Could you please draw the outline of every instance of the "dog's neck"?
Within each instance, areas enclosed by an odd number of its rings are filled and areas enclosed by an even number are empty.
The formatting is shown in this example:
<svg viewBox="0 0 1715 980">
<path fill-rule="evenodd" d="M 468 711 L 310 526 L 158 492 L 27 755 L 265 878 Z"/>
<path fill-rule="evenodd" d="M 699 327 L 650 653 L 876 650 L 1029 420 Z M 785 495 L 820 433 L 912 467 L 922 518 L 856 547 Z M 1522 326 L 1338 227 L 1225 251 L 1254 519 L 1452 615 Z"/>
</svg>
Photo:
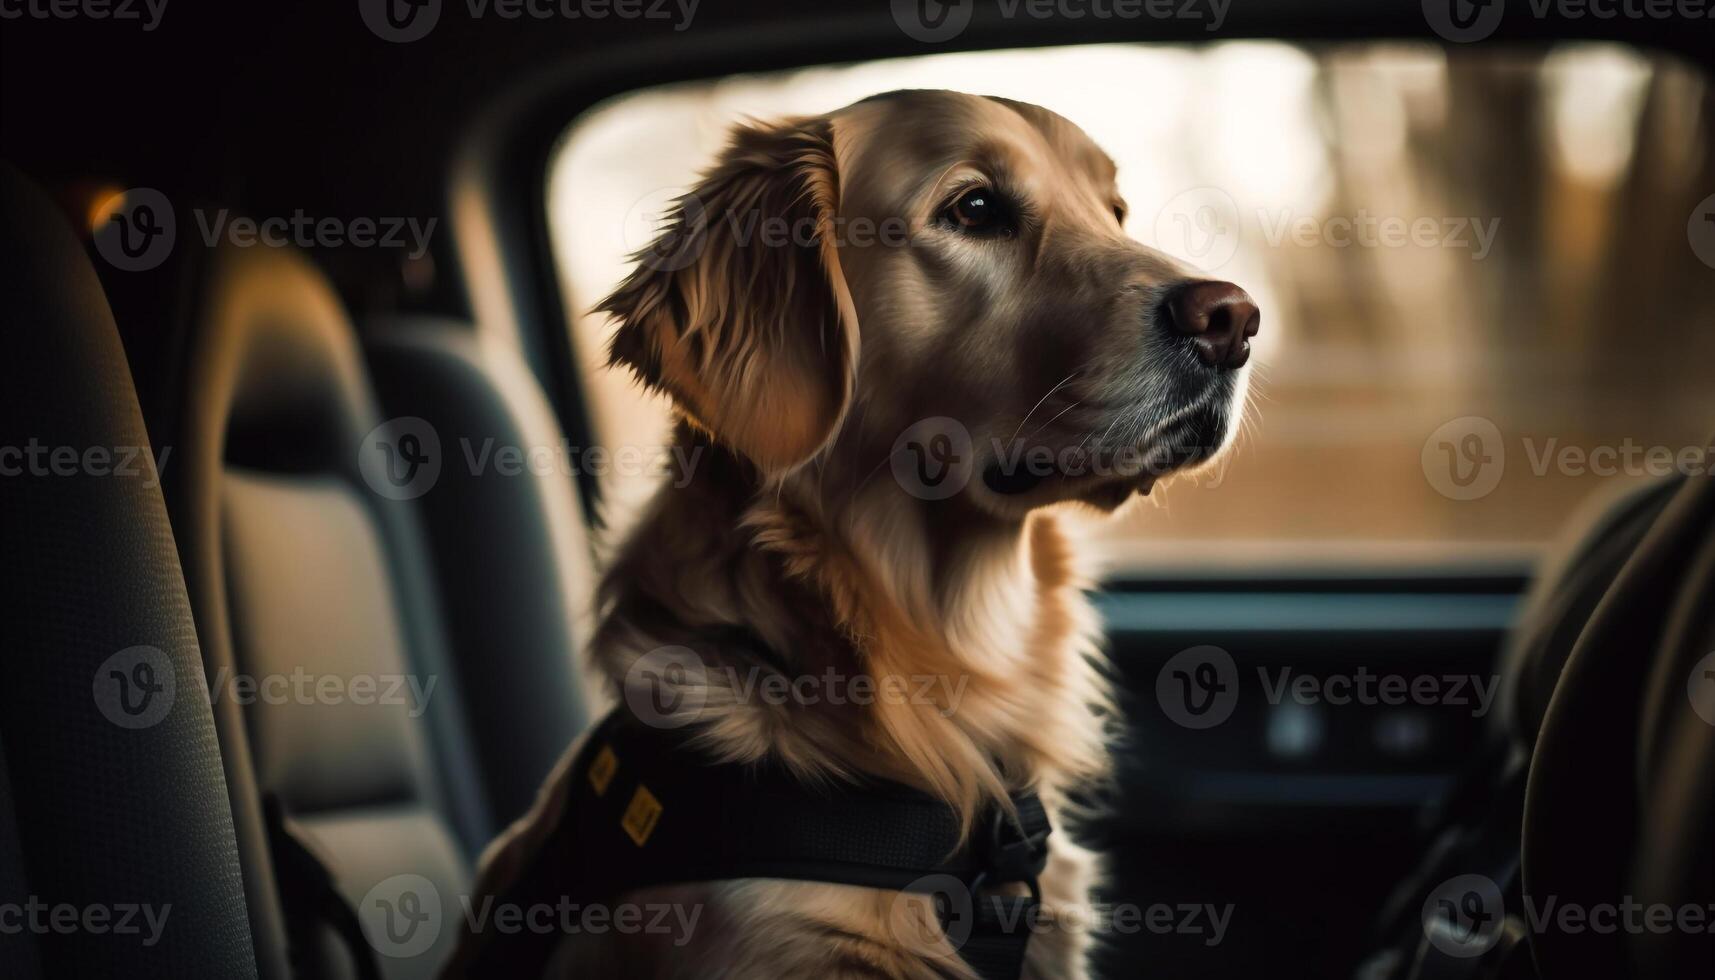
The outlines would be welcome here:
<svg viewBox="0 0 1715 980">
<path fill-rule="evenodd" d="M 873 775 L 916 784 L 944 796 L 968 817 L 986 801 L 1027 786 L 1057 799 L 1069 785 L 1105 774 L 1102 728 L 1089 714 L 1106 710 L 1107 694 L 1096 665 L 1096 628 L 1067 539 L 1049 514 L 1010 522 L 911 497 L 881 480 L 846 499 L 828 499 L 812 472 L 764 490 L 744 463 L 682 429 L 703 462 L 659 493 L 617 557 L 603 585 L 605 618 L 594 643 L 597 662 L 618 682 L 641 656 L 664 645 L 689 646 L 710 666 L 694 729 L 704 744 L 727 759 L 755 759 L 771 754 L 809 778 Z M 758 698 L 760 678 L 773 673 L 808 679 L 784 698 Z M 765 654 L 720 641 L 736 626 L 760 638 Z"/>
</svg>

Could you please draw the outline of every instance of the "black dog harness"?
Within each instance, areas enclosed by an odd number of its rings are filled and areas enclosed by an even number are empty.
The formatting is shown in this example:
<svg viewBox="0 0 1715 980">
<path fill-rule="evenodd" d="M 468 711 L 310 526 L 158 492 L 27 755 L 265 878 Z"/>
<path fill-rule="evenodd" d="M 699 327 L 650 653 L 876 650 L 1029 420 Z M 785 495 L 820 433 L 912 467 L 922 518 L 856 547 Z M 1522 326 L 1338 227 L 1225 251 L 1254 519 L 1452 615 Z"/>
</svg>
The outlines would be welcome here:
<svg viewBox="0 0 1715 980">
<path fill-rule="evenodd" d="M 1041 800 L 1032 792 L 1011 797 L 1018 819 L 993 806 L 962 844 L 959 824 L 948 804 L 910 787 L 876 780 L 859 787 L 805 785 L 778 766 L 715 762 L 689 744 L 686 731 L 649 728 L 620 707 L 603 719 L 574 761 L 563 820 L 517 881 L 496 898 L 496 908 L 610 903 L 631 890 L 657 885 L 756 878 L 818 881 L 932 895 L 943 933 L 973 971 L 986 980 L 1018 980 L 1032 926 L 1039 918 L 1038 877 L 1046 865 L 1050 824 Z M 483 941 L 470 970 L 472 976 L 539 977 L 563 934 L 545 930 Z M 998 895 L 986 890 L 1009 882 L 1028 885 L 1029 895 Z"/>
</svg>

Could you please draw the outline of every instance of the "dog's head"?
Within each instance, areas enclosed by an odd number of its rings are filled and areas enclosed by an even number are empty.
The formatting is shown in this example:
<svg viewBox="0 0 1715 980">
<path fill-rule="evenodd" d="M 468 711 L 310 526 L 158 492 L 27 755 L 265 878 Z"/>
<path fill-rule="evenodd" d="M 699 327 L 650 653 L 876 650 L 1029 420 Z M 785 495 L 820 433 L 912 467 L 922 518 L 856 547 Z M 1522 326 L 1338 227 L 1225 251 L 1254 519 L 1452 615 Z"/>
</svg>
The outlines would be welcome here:
<svg viewBox="0 0 1715 980">
<path fill-rule="evenodd" d="M 990 514 L 1012 517 L 1047 503 L 1076 499 L 1111 510 L 1167 472 L 1210 458 L 1229 440 L 1241 402 L 1258 309 L 1238 286 L 1194 277 L 1172 259 L 1127 237 L 1113 163 L 1076 125 L 1037 106 L 943 91 L 911 91 L 870 98 L 827 116 L 739 128 L 719 162 L 670 215 L 661 239 L 639 256 L 637 268 L 601 306 L 620 321 L 610 356 L 671 396 L 692 422 L 753 463 L 766 479 L 787 479 L 815 460 L 820 477 L 841 470 L 860 482 L 891 460 L 897 474 L 923 470 L 918 496 L 969 501 Z"/>
</svg>

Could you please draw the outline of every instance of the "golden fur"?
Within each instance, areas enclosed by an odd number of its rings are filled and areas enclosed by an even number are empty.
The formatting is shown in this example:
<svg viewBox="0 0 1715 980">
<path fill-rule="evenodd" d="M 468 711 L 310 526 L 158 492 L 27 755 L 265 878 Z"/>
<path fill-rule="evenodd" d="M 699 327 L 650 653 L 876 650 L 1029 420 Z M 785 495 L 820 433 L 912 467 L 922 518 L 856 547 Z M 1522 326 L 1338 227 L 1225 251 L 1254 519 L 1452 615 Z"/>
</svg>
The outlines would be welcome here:
<svg viewBox="0 0 1715 980">
<path fill-rule="evenodd" d="M 603 580 L 593 662 L 617 690 L 640 657 L 668 644 L 692 648 L 708 667 L 690 731 L 711 753 L 733 760 L 780 759 L 808 781 L 874 774 L 934 792 L 966 820 L 1015 789 L 1036 788 L 1057 823 L 1043 890 L 1047 911 L 1084 908 L 1098 870 L 1094 857 L 1071 841 L 1069 793 L 1104 781 L 1112 716 L 1085 572 L 1052 504 L 1079 502 L 1111 511 L 1160 473 L 1056 473 L 1017 492 L 995 492 L 978 472 L 964 491 L 939 501 L 912 494 L 888 471 L 898 436 L 920 418 L 957 417 L 978 446 L 1023 435 L 1085 463 L 1120 450 L 1195 441 L 1175 465 L 1208 457 L 1224 442 L 1242 380 L 1182 381 L 1196 372 L 1181 351 L 1153 338 L 1151 308 L 1184 271 L 1124 235 L 1111 161 L 1068 121 L 1033 106 L 946 92 L 903 92 L 868 100 L 827 116 L 739 128 L 723 158 L 682 203 L 663 238 L 602 307 L 619 321 L 611 359 L 675 401 L 677 443 L 706 450 L 657 495 Z M 692 940 L 680 948 L 642 936 L 579 936 L 563 944 L 558 967 L 567 975 L 617 977 L 962 977 L 970 974 L 940 936 L 914 942 L 907 921 L 923 912 L 900 894 L 826 884 L 755 880 L 679 886 L 628 899 L 697 903 L 708 911 Z M 724 666 L 795 674 L 958 679 L 918 698 L 860 704 L 763 703 L 728 684 Z M 528 814 L 486 856 L 478 892 L 492 894 L 528 862 L 565 802 L 564 765 Z M 940 219 L 948 194 L 979 181 L 1017 197 L 1020 223 L 1005 239 L 974 240 Z M 1082 977 L 1089 937 L 1069 923 L 1032 939 L 1027 977 Z M 785 219 L 815 230 L 812 240 L 769 246 L 740 235 L 743 214 Z M 909 228 L 904 243 L 856 245 L 852 221 Z M 710 639 L 736 625 L 760 638 L 767 655 Z"/>
</svg>

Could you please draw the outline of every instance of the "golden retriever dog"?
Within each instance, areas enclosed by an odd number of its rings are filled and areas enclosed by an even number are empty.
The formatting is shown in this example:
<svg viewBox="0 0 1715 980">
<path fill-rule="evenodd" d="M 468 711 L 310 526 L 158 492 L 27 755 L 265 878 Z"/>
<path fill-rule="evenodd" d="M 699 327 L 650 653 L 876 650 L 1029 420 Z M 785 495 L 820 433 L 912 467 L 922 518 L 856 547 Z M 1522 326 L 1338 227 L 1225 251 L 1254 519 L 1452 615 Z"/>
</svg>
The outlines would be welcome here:
<svg viewBox="0 0 1715 980">
<path fill-rule="evenodd" d="M 716 164 L 670 214 L 660 240 L 600 308 L 618 321 L 610 358 L 675 403 L 675 440 L 696 463 L 660 491 L 612 561 L 601 588 L 593 662 L 618 693 L 640 659 L 665 647 L 693 649 L 701 662 L 687 735 L 714 759 L 779 762 L 807 782 L 879 777 L 921 787 L 964 820 L 1026 788 L 1039 793 L 1056 825 L 1041 886 L 1044 920 L 1029 942 L 1026 977 L 1084 977 L 1098 860 L 1066 833 L 1076 793 L 1103 783 L 1114 722 L 1088 586 L 1059 504 L 1114 511 L 1166 474 L 1205 462 L 1229 442 L 1244 400 L 1257 309 L 1238 286 L 1204 279 L 1126 235 L 1113 162 L 1072 122 L 1034 105 L 945 91 L 903 91 L 870 98 L 824 116 L 739 127 Z M 901 921 L 923 913 L 905 893 L 813 882 L 754 879 L 674 885 L 625 898 L 698 909 L 701 923 L 688 938 L 605 932 L 560 940 L 551 973 L 578 977 L 974 977 L 947 940 Z M 477 896 L 496 894 L 533 861 L 567 805 L 564 763 L 530 812 L 487 851 Z M 763 699 L 733 680 L 759 669 L 792 677 L 906 679 L 892 697 Z M 450 970 L 458 976 L 476 944 L 505 939 L 466 932 Z M 726 643 L 735 628 L 765 645 Z"/>
</svg>

